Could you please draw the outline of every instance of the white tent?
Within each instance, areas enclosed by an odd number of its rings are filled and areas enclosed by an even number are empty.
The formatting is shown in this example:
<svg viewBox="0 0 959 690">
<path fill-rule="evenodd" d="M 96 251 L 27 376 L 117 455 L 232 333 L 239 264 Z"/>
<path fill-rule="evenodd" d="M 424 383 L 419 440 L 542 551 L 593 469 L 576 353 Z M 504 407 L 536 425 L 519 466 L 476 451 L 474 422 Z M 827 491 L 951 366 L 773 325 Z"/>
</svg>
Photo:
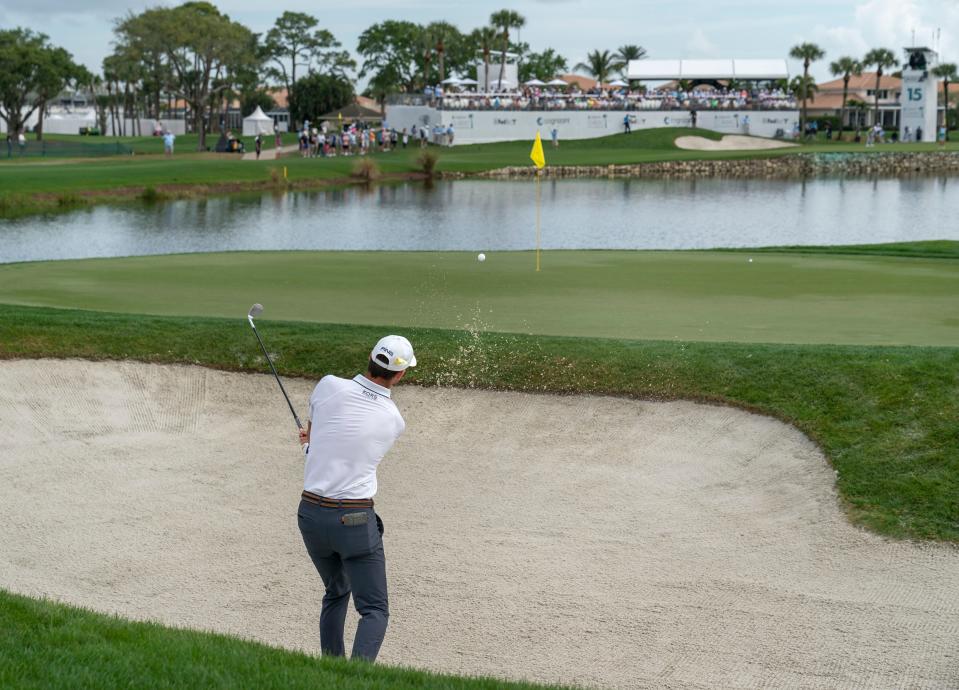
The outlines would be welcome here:
<svg viewBox="0 0 959 690">
<path fill-rule="evenodd" d="M 244 118 L 242 132 L 243 136 L 254 136 L 258 134 L 270 135 L 274 134 L 274 126 L 272 118 L 266 115 L 258 105 L 256 109 L 251 115 Z"/>
<path fill-rule="evenodd" d="M 441 84 L 446 85 L 457 85 L 461 83 L 460 79 L 453 77 L 449 77 L 441 82 Z"/>
<path fill-rule="evenodd" d="M 526 86 L 545 86 L 547 82 L 544 82 L 538 79 L 534 78 L 527 81 L 525 83 Z"/>
<path fill-rule="evenodd" d="M 549 81 L 546 85 L 553 86 L 570 86 L 567 82 L 561 79 L 557 78 Z"/>
<path fill-rule="evenodd" d="M 628 86 L 628 84 L 624 81 L 620 79 L 617 79 L 607 84 L 608 86 L 617 87 L 621 87 Z"/>
</svg>

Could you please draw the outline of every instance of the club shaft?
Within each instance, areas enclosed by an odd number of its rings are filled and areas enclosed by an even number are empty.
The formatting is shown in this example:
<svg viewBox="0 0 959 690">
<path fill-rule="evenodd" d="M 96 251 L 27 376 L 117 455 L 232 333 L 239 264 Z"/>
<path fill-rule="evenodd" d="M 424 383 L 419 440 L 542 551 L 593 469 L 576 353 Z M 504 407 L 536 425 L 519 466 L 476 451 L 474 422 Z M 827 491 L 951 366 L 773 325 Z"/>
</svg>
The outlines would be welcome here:
<svg viewBox="0 0 959 690">
<path fill-rule="evenodd" d="M 296 424 L 299 429 L 304 429 L 301 421 L 294 409 L 271 358 L 268 353 L 261 338 L 260 337 L 256 328 L 251 319 L 250 320 L 251 326 L 263 353 L 268 361 L 269 365 L 293 416 Z"/>
</svg>

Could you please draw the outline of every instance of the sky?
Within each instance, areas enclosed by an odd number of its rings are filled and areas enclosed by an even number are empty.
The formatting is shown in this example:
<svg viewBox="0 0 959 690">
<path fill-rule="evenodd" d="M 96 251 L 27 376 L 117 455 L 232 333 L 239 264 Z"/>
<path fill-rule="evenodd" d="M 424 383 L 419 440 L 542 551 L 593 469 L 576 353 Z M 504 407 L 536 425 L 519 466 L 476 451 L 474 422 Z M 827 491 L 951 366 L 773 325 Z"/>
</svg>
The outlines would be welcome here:
<svg viewBox="0 0 959 690">
<path fill-rule="evenodd" d="M 336 2 L 287 0 L 277 4 L 255 0 L 221 0 L 215 3 L 221 11 L 259 33 L 265 33 L 284 9 L 314 14 L 354 56 L 358 36 L 371 24 L 391 18 L 423 23 L 446 19 L 464 32 L 487 23 L 491 13 L 500 9 L 515 9 L 527 19 L 519 37 L 535 51 L 551 47 L 568 59 L 570 67 L 585 59 L 586 51 L 638 44 L 646 48 L 650 58 L 788 58 L 789 47 L 804 41 L 815 42 L 826 51 L 826 58 L 810 69 L 819 82 L 829 79 L 828 62 L 842 55 L 860 57 L 871 47 L 888 47 L 901 57 L 901 47 L 915 45 L 934 47 L 936 29 L 940 29 L 940 60 L 959 63 L 959 0 L 802 0 L 795 2 L 760 0 L 601 0 L 475 0 L 468 2 L 433 0 L 348 0 Z M 45 33 L 91 70 L 99 71 L 102 60 L 111 50 L 113 20 L 151 6 L 179 4 L 168 0 L 0 0 L 0 28 L 26 27 Z M 791 75 L 803 72 L 800 62 L 789 61 Z"/>
</svg>

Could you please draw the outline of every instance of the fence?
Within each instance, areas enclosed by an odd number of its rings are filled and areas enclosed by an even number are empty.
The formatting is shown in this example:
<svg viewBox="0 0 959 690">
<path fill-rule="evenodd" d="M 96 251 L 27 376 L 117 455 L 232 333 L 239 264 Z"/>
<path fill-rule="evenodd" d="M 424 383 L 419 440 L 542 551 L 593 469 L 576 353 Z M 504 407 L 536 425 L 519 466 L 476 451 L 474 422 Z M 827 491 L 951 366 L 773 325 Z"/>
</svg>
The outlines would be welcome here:
<svg viewBox="0 0 959 690">
<path fill-rule="evenodd" d="M 7 158 L 27 157 L 38 158 L 67 158 L 100 157 L 123 155 L 129 155 L 133 152 L 131 147 L 120 143 L 100 143 L 76 142 L 45 139 L 41 141 L 29 140 L 22 147 L 15 138 L 7 141 L 3 155 Z"/>
</svg>

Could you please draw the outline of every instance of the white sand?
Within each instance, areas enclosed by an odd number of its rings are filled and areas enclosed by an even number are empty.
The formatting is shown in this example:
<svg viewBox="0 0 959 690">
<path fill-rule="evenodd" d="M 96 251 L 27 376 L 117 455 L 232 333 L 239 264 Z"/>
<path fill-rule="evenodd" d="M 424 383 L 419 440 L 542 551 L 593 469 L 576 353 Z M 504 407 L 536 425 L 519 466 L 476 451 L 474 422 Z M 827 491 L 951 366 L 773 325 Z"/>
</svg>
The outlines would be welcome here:
<svg viewBox="0 0 959 690">
<path fill-rule="evenodd" d="M 888 541 L 849 526 L 837 504 L 833 472 L 815 446 L 787 424 L 732 409 L 688 403 L 652 403 L 610 398 L 541 396 L 400 386 L 396 395 L 409 430 L 382 464 L 377 508 L 385 520 L 392 616 L 380 661 L 458 673 L 485 674 L 613 688 L 955 687 L 959 678 L 959 548 Z M 186 367 L 65 361 L 0 362 L 0 587 L 170 624 L 228 632 L 278 645 L 315 651 L 321 586 L 302 546 L 295 519 L 302 471 L 293 425 L 272 378 Z M 303 415 L 312 382 L 289 380 L 290 391 Z"/>
<path fill-rule="evenodd" d="M 755 150 L 773 149 L 793 147 L 797 144 L 774 139 L 737 135 L 725 135 L 721 140 L 717 141 L 698 136 L 683 136 L 676 139 L 675 144 L 678 148 L 691 150 L 708 151 Z"/>
</svg>

